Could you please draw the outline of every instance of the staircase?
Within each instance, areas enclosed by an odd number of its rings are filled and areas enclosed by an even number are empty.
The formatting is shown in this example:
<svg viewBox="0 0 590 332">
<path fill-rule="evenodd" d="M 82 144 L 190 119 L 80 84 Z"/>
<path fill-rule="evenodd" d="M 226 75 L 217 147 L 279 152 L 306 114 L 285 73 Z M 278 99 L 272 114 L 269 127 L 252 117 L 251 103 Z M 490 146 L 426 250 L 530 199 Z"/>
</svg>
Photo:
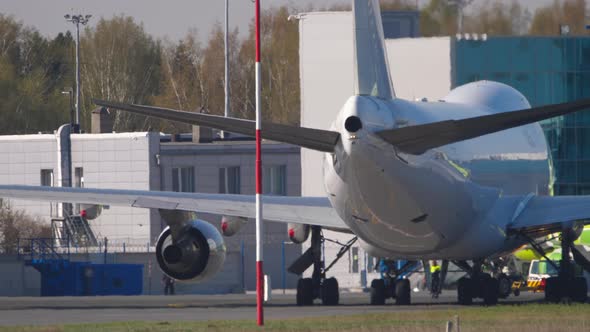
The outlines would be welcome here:
<svg viewBox="0 0 590 332">
<path fill-rule="evenodd" d="M 39 264 L 52 263 L 63 263 L 69 261 L 69 249 L 67 253 L 61 253 L 56 250 L 54 238 L 34 238 L 32 239 L 19 239 L 19 243 L 18 254 L 20 258 L 25 260 L 25 264 L 37 268 Z"/>
<path fill-rule="evenodd" d="M 53 235 L 56 240 L 56 245 L 63 247 L 67 247 L 71 245 L 78 247 L 98 246 L 98 241 L 87 220 L 79 215 L 74 215 L 64 214 L 64 218 L 56 218 L 52 219 L 52 229 Z"/>
</svg>

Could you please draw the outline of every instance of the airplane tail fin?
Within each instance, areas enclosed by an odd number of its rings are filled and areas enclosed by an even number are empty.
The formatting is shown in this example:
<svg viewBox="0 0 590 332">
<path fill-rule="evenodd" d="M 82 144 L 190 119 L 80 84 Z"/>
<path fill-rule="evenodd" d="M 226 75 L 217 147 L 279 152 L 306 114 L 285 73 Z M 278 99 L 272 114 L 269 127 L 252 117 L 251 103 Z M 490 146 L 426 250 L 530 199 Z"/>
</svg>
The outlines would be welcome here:
<svg viewBox="0 0 590 332">
<path fill-rule="evenodd" d="M 354 40 L 355 70 L 355 91 L 356 95 L 367 95 L 377 97 L 384 99 L 393 99 L 395 95 L 393 87 L 389 73 L 389 69 L 384 40 L 384 36 L 379 3 L 379 0 L 353 0 Z"/>
</svg>

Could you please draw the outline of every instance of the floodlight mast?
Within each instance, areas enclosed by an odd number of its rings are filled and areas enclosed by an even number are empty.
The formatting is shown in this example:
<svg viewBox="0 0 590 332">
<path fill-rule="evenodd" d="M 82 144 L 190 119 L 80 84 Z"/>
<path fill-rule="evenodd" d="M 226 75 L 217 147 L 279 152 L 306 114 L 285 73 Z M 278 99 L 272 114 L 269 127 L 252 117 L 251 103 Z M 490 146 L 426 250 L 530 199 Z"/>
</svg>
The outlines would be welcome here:
<svg viewBox="0 0 590 332">
<path fill-rule="evenodd" d="M 92 15 L 84 15 L 80 14 L 76 15 L 71 15 L 67 14 L 63 17 L 67 20 L 65 21 L 71 22 L 75 25 L 76 29 L 76 81 L 75 109 L 75 121 L 74 125 L 73 132 L 80 133 L 80 63 L 79 59 L 80 49 L 80 43 L 79 39 L 80 37 L 79 28 L 80 24 L 85 25 L 87 24 Z"/>
<path fill-rule="evenodd" d="M 260 30 L 260 0 L 255 0 L 255 34 L 256 54 L 255 52 L 256 61 L 255 65 L 256 85 L 256 263 L 257 317 L 257 326 L 264 326 L 263 303 L 263 299 L 264 285 L 263 280 L 264 276 L 263 267 L 263 246 L 262 241 L 263 231 L 262 208 L 261 193 L 262 195 L 262 173 L 261 168 L 262 164 L 261 157 L 261 67 Z"/>
</svg>

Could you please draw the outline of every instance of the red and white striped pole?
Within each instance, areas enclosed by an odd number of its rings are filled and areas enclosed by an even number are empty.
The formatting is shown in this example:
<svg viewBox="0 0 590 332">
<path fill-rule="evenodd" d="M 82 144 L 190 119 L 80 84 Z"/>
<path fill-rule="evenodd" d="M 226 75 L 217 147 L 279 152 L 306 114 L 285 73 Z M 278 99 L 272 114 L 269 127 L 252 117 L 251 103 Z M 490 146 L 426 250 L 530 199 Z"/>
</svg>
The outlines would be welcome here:
<svg viewBox="0 0 590 332">
<path fill-rule="evenodd" d="M 260 45 L 260 0 L 255 0 L 255 23 L 256 27 L 255 31 L 256 35 L 255 41 L 256 45 L 256 60 L 255 64 L 256 86 L 256 177 L 256 272 L 257 326 L 264 326 L 263 301 L 264 285 L 263 281 L 264 277 L 263 264 L 263 254 L 262 239 L 263 235 L 262 204 L 261 200 L 262 188 L 262 179 L 261 140 L 261 71 L 260 56 L 261 52 Z"/>
</svg>

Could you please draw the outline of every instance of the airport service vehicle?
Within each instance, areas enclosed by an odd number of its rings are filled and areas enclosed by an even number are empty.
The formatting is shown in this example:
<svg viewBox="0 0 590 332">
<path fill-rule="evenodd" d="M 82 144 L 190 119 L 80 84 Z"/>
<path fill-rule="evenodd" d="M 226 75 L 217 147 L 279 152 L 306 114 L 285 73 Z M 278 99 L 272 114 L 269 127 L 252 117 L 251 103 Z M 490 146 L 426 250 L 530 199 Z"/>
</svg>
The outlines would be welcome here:
<svg viewBox="0 0 590 332">
<path fill-rule="evenodd" d="M 338 284 L 335 277 L 328 278 L 321 252 L 322 228 L 353 234 L 362 247 L 372 256 L 396 260 L 450 260 L 468 274 L 458 282 L 458 302 L 470 305 L 474 298 L 482 298 L 487 305 L 498 302 L 498 279 L 481 270 L 484 259 L 504 255 L 549 234 L 560 232 L 563 253 L 558 276 L 547 280 L 546 289 L 550 300 L 575 296 L 586 298 L 585 280 L 571 273 L 570 251 L 581 265 L 590 266 L 572 245 L 590 219 L 590 196 L 549 196 L 552 181 L 550 157 L 544 135 L 538 121 L 590 108 L 590 99 L 533 108 L 522 94 L 507 85 L 486 81 L 471 83 L 457 88 L 438 102 L 415 102 L 396 98 L 390 78 L 385 52 L 378 0 L 353 0 L 355 93 L 346 101 L 329 129 L 318 129 L 263 122 L 262 137 L 326 153 L 322 165 L 326 197 L 263 197 L 265 220 L 289 223 L 289 235 L 297 243 L 311 238 L 311 247 L 291 268 L 297 272 L 313 266 L 313 277 L 299 280 L 297 296 L 298 305 L 307 305 L 319 298 L 326 304 L 338 304 Z M 204 280 L 218 272 L 224 262 L 225 248 L 221 233 L 207 221 L 193 219 L 191 211 L 227 216 L 225 231 L 234 231 L 244 219 L 255 217 L 255 196 L 74 188 L 52 188 L 3 185 L 0 190 L 1 197 L 80 203 L 121 205 L 159 210 L 168 225 L 157 241 L 156 256 L 161 269 L 169 276 L 179 280 Z M 253 136 L 256 124 L 252 121 L 95 99 L 95 105 Z M 410 304 L 410 280 L 398 279 L 393 294 L 398 304 Z M 470 170 L 486 167 L 486 177 L 477 177 Z M 403 274 L 407 268 L 402 267 L 394 273 Z"/>
<path fill-rule="evenodd" d="M 535 292 L 541 292 L 545 290 L 546 283 L 546 279 L 558 276 L 558 270 L 546 260 L 533 260 L 530 265 L 527 278 L 527 282 L 526 286 L 528 290 Z"/>
</svg>

